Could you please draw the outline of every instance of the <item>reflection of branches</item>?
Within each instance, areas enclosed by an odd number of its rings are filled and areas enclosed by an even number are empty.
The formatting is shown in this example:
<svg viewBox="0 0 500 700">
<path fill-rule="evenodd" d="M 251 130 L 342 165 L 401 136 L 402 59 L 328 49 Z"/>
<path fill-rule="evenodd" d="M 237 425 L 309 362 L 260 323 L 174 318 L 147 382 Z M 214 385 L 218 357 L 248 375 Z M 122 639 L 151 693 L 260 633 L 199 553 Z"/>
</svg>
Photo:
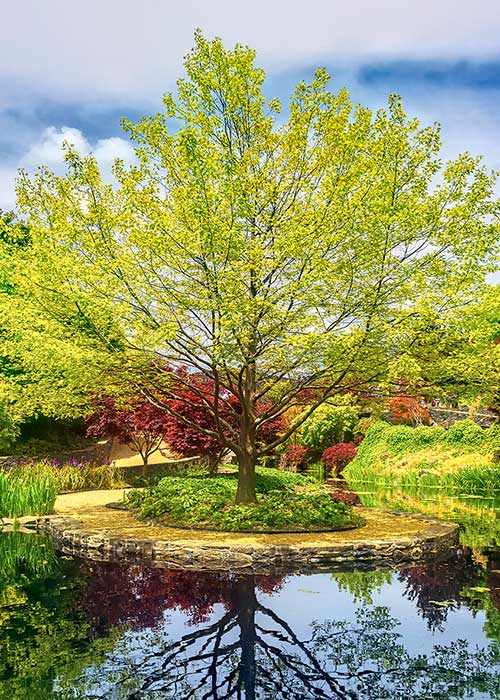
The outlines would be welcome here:
<svg viewBox="0 0 500 700">
<path fill-rule="evenodd" d="M 143 640 L 142 659 L 132 652 L 132 661 L 124 654 L 113 674 L 112 692 L 104 692 L 106 697 L 123 700 L 152 700 L 158 698 L 175 698 L 179 700 L 277 700 L 286 699 L 305 700 L 309 698 L 347 700 L 405 700 L 409 697 L 448 700 L 470 697 L 475 690 L 492 695 L 483 697 L 500 697 L 500 677 L 498 648 L 470 651 L 466 642 L 460 641 L 433 649 L 432 656 L 411 655 L 403 645 L 397 628 L 399 624 L 384 607 L 361 608 L 350 621 L 335 620 L 312 624 L 312 638 L 302 641 L 289 624 L 268 607 L 256 600 L 254 576 L 233 577 L 225 575 L 224 611 L 219 618 L 188 632 L 175 641 L 167 640 L 159 628 L 155 632 L 160 639 Z M 105 696 L 92 694 L 87 687 L 84 697 L 88 700 Z"/>
<path fill-rule="evenodd" d="M 461 593 L 465 586 L 469 586 L 481 580 L 481 574 L 479 568 L 473 561 L 469 552 L 460 550 L 456 557 L 445 564 L 439 563 L 433 563 L 422 566 L 414 566 L 402 569 L 398 573 L 398 578 L 406 587 L 405 594 L 409 600 L 415 601 L 418 610 L 427 623 L 429 630 L 441 629 L 447 618 L 449 609 L 459 609 L 463 600 Z"/>
</svg>

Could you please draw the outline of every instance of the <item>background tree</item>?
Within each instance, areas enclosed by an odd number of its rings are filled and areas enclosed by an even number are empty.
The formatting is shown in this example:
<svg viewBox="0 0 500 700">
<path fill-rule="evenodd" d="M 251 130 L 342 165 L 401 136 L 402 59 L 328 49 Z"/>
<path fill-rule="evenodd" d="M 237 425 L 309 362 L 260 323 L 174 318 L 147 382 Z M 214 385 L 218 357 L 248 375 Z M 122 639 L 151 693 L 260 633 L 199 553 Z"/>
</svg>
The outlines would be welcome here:
<svg viewBox="0 0 500 700">
<path fill-rule="evenodd" d="M 227 51 L 219 39 L 208 41 L 198 32 L 195 47 L 185 60 L 186 78 L 178 81 L 177 96 L 166 94 L 163 113 L 124 125 L 137 147 L 138 163 L 127 169 L 119 160 L 115 165 L 118 188 L 102 183 L 96 159 L 67 149 L 68 175 L 61 178 L 42 168 L 33 180 L 23 173 L 19 185 L 19 204 L 27 216 L 33 243 L 20 274 L 44 307 L 76 334 L 86 333 L 113 354 L 117 339 L 140 357 L 158 356 L 158 367 L 183 365 L 214 383 L 214 396 L 209 402 L 198 392 L 217 425 L 203 430 L 236 454 L 240 472 L 237 503 L 255 502 L 255 466 L 258 459 L 273 452 L 326 398 L 382 380 L 393 362 L 419 339 L 426 343 L 425 328 L 445 320 L 474 299 L 485 273 L 493 267 L 494 248 L 498 245 L 498 206 L 492 199 L 493 177 L 477 159 L 465 153 L 442 168 L 438 125 L 423 128 L 404 113 L 399 96 L 390 96 L 388 108 L 375 112 L 352 105 L 345 89 L 334 95 L 328 89 L 329 75 L 320 68 L 311 83 L 300 82 L 291 96 L 286 117 L 275 120 L 281 104 L 263 97 L 264 72 L 254 64 L 255 52 L 241 45 Z M 316 400 L 275 441 L 259 446 L 257 430 L 295 405 L 297 396 L 312 388 Z M 179 386 L 157 395 L 153 371 L 143 393 L 188 425 L 189 421 L 168 406 Z M 238 399 L 233 422 L 224 418 L 231 405 L 220 388 Z M 258 415 L 256 405 L 273 397 L 270 407 Z"/>
<path fill-rule="evenodd" d="M 11 213 L 0 213 L 0 450 L 8 450 L 19 437 L 23 425 L 38 418 L 72 420 L 82 418 L 89 409 L 91 392 L 98 386 L 102 388 L 103 370 L 110 366 L 111 357 L 76 334 L 47 309 L 42 313 L 38 302 L 24 291 L 16 280 L 16 265 L 24 265 L 25 256 L 29 258 L 32 252 L 30 229 Z"/>
<path fill-rule="evenodd" d="M 134 397 L 129 397 L 126 403 L 120 403 L 110 397 L 104 397 L 98 402 L 95 412 L 88 417 L 89 426 L 86 434 L 97 436 L 114 436 L 120 444 L 124 444 L 139 452 L 145 467 L 148 463 L 149 457 L 158 450 L 165 434 L 168 413 L 163 409 L 159 408 L 148 401 L 142 396 Z"/>
<path fill-rule="evenodd" d="M 402 424 L 414 426 L 421 425 L 429 425 L 431 422 L 431 417 L 427 408 L 416 398 L 405 393 L 399 393 L 399 394 L 387 400 L 387 405 L 390 412 L 391 420 L 394 424 Z"/>
</svg>

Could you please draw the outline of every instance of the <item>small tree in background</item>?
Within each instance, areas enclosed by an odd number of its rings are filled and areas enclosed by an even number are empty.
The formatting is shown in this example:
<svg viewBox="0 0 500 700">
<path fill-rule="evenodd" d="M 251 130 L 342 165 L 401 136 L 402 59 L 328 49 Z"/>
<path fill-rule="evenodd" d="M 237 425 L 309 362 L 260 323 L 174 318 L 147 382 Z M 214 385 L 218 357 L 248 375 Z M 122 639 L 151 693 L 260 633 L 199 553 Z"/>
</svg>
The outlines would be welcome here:
<svg viewBox="0 0 500 700">
<path fill-rule="evenodd" d="M 387 404 L 390 412 L 392 422 L 395 424 L 403 424 L 412 426 L 423 425 L 429 425 L 431 422 L 431 417 L 428 409 L 424 406 L 416 399 L 406 394 L 402 393 L 388 400 Z"/>
<path fill-rule="evenodd" d="M 225 425 L 224 432 L 229 440 L 238 431 L 238 421 L 236 417 L 241 411 L 241 406 L 237 398 L 223 390 L 218 392 L 213 382 L 200 380 L 181 371 L 172 374 L 173 384 L 179 383 L 183 386 L 176 386 L 175 397 L 168 401 L 169 414 L 166 420 L 165 441 L 172 450 L 184 457 L 199 455 L 206 460 L 210 473 L 215 473 L 222 458 L 228 451 L 226 444 L 218 437 L 218 426 L 215 418 L 214 403 L 218 402 L 222 405 L 218 410 L 219 419 Z M 287 427 L 286 423 L 280 415 L 263 424 L 257 432 L 257 442 L 264 445 L 274 442 Z M 270 402 L 256 404 L 256 412 L 258 416 L 273 407 Z"/>
<path fill-rule="evenodd" d="M 282 460 L 285 467 L 294 471 L 302 471 L 306 469 L 309 463 L 310 455 L 310 449 L 304 445 L 296 444 L 288 444 L 284 454 Z"/>
<path fill-rule="evenodd" d="M 204 382 L 191 378 L 190 383 L 176 389 L 176 396 L 168 401 L 169 414 L 166 420 L 164 438 L 167 445 L 175 452 L 184 457 L 201 456 L 207 463 L 210 473 L 216 473 L 218 465 L 227 449 L 226 445 L 219 439 L 213 408 L 215 388 L 212 383 Z"/>
<path fill-rule="evenodd" d="M 352 405 L 350 396 L 339 397 L 334 401 L 328 401 L 321 405 L 304 423 L 302 429 L 302 442 L 313 450 L 321 451 L 333 443 L 343 442 L 353 431 L 358 419 L 357 409 Z"/>
<path fill-rule="evenodd" d="M 110 397 L 105 397 L 99 401 L 93 414 L 88 417 L 89 426 L 87 430 L 87 435 L 98 436 L 104 436 L 108 435 L 116 438 L 120 444 L 124 444 L 139 452 L 145 468 L 148 463 L 149 457 L 158 450 L 164 436 L 167 416 L 166 412 L 140 396 L 122 405 Z"/>
</svg>

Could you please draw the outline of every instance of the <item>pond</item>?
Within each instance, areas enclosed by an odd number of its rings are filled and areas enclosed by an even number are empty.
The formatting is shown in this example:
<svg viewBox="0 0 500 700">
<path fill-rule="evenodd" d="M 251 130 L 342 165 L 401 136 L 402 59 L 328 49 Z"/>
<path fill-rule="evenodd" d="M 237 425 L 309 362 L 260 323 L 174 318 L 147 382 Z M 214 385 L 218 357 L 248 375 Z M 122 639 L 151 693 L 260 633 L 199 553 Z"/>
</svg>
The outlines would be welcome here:
<svg viewBox="0 0 500 700">
<path fill-rule="evenodd" d="M 452 498 L 441 494 L 387 493 L 368 491 L 360 495 L 366 503 L 438 513 L 462 521 L 464 543 L 447 562 L 387 571 L 349 571 L 315 575 L 259 576 L 169 570 L 84 560 L 57 554 L 45 538 L 23 533 L 4 533 L 0 538 L 0 700 L 49 700 L 106 698 L 112 700 L 259 698 L 340 698 L 345 700 L 500 698 L 500 551 L 497 546 L 499 524 L 497 504 L 490 500 Z"/>
</svg>

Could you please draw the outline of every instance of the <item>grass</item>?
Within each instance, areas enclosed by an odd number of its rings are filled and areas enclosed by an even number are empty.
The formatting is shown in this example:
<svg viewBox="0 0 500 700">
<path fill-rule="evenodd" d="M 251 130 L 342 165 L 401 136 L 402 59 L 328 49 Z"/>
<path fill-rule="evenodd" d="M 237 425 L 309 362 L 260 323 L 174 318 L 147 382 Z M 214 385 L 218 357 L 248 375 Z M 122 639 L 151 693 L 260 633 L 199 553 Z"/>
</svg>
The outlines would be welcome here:
<svg viewBox="0 0 500 700">
<path fill-rule="evenodd" d="M 57 492 L 54 479 L 49 475 L 22 475 L 9 472 L 0 472 L 0 517 L 16 518 L 26 515 L 43 515 L 52 513 Z"/>
<path fill-rule="evenodd" d="M 394 426 L 379 422 L 370 429 L 362 443 L 354 460 L 345 468 L 343 475 L 353 484 L 375 484 L 381 487 L 427 487 L 442 488 L 453 492 L 469 494 L 500 492 L 500 466 L 493 464 L 493 453 L 500 448 L 500 426 L 495 425 L 485 430 L 469 420 L 456 422 L 449 430 L 443 428 Z"/>
<path fill-rule="evenodd" d="M 47 460 L 24 461 L 10 471 L 22 480 L 28 481 L 40 477 L 44 477 L 53 479 L 57 493 L 90 489 L 105 489 L 122 488 L 126 485 L 124 480 L 123 471 L 112 463 L 100 464 L 83 462 L 79 463 L 67 463 L 51 462 Z"/>
<path fill-rule="evenodd" d="M 166 524 L 182 527 L 195 527 L 229 531 L 295 530 L 302 531 L 325 529 L 339 529 L 362 524 L 362 520 L 346 504 L 335 502 L 327 491 L 321 488 L 308 477 L 287 472 L 261 468 L 256 474 L 257 505 L 234 505 L 237 485 L 237 474 L 221 474 L 213 477 L 201 476 L 166 477 L 160 481 L 156 487 L 148 490 L 130 492 L 126 497 L 126 504 L 137 512 L 140 518 L 158 520 Z"/>
</svg>

